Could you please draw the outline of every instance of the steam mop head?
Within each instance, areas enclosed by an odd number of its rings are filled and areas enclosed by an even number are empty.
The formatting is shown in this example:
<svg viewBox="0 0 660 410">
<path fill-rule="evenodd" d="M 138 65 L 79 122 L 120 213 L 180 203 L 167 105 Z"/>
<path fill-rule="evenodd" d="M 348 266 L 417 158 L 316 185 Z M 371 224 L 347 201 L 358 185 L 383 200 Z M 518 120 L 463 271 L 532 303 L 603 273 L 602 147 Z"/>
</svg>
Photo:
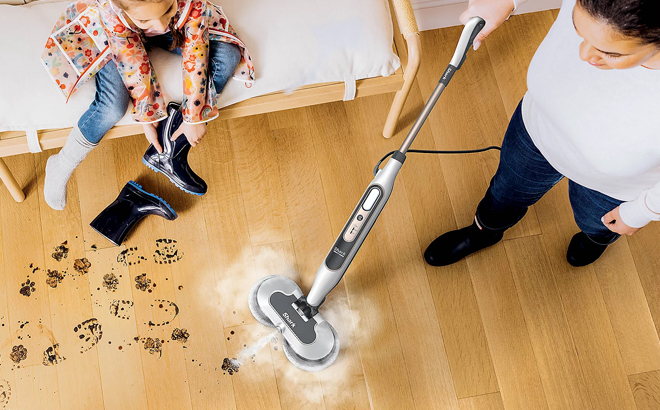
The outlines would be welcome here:
<svg viewBox="0 0 660 410">
<path fill-rule="evenodd" d="M 337 357 L 339 352 L 339 340 L 335 329 L 318 313 L 309 318 L 297 307 L 296 303 L 304 294 L 295 282 L 288 278 L 276 275 L 272 275 L 262 279 L 254 285 L 250 292 L 248 300 L 249 307 L 254 317 L 261 323 L 267 326 L 276 327 L 283 334 L 283 346 L 286 356 L 296 367 L 308 371 L 316 371 L 324 369 L 331 365 Z"/>
</svg>

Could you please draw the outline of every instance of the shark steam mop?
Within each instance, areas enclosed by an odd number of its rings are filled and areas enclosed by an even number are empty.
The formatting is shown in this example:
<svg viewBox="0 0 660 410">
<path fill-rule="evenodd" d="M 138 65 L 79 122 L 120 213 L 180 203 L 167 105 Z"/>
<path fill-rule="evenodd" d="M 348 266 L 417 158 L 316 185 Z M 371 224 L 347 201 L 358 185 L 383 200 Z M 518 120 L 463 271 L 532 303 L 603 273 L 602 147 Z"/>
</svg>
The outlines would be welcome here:
<svg viewBox="0 0 660 410">
<path fill-rule="evenodd" d="M 382 169 L 376 168 L 375 177 L 366 190 L 318 271 L 309 294 L 305 296 L 298 285 L 292 280 L 284 276 L 274 275 L 264 277 L 251 288 L 248 301 L 250 309 L 254 317 L 264 325 L 277 328 L 283 334 L 283 349 L 288 359 L 296 366 L 307 371 L 316 371 L 324 369 L 331 365 L 338 356 L 340 345 L 337 333 L 331 324 L 326 321 L 319 312 L 319 307 L 325 300 L 326 295 L 338 284 L 376 221 L 389 198 L 397 175 L 405 160 L 408 150 L 436 102 L 454 74 L 462 65 L 475 37 L 485 25 L 485 21 L 479 17 L 473 17 L 468 21 L 463 30 L 454 55 L 430 98 L 427 102 L 398 151 L 394 151 L 392 156 Z"/>
</svg>

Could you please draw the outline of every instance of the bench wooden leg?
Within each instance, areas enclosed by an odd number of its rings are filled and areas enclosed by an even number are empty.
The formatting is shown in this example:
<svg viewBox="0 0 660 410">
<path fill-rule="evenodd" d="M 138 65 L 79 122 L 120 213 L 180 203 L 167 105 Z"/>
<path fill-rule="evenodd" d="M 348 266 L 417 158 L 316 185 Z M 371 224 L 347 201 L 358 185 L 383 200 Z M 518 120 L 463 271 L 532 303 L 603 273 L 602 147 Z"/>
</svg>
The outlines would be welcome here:
<svg viewBox="0 0 660 410">
<path fill-rule="evenodd" d="M 25 195 L 18 183 L 2 158 L 0 158 L 0 178 L 5 185 L 16 202 L 21 202 L 25 199 Z"/>
<path fill-rule="evenodd" d="M 382 135 L 386 138 L 392 137 L 396 129 L 397 123 L 407 98 L 420 66 L 421 58 L 421 42 L 418 34 L 413 34 L 406 38 L 408 53 L 408 60 L 404 72 L 404 83 L 402 89 L 397 92 L 387 118 Z"/>
</svg>

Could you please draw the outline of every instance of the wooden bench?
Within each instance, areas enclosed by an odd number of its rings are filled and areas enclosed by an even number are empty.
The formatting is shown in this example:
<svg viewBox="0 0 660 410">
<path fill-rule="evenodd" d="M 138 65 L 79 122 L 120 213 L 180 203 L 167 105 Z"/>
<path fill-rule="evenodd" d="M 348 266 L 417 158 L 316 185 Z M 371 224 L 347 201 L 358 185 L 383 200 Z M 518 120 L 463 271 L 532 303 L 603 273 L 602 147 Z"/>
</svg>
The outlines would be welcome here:
<svg viewBox="0 0 660 410">
<path fill-rule="evenodd" d="M 383 129 L 383 137 L 388 138 L 393 135 L 401 112 L 419 68 L 421 57 L 421 45 L 417 26 L 410 0 L 390 0 L 394 32 L 394 46 L 403 66 L 389 77 L 380 77 L 358 80 L 356 84 L 356 97 L 396 92 L 395 97 Z M 343 82 L 310 85 L 300 88 L 289 94 L 282 91 L 256 97 L 231 105 L 220 110 L 219 119 L 229 119 L 343 100 L 345 91 Z M 16 201 L 21 203 L 25 198 L 24 193 L 2 158 L 30 152 L 25 132 L 17 131 L 0 132 L 0 178 Z M 41 147 L 45 150 L 63 147 L 71 128 L 39 130 L 37 133 Z M 103 139 L 116 138 L 142 133 L 142 124 L 114 126 Z"/>
</svg>

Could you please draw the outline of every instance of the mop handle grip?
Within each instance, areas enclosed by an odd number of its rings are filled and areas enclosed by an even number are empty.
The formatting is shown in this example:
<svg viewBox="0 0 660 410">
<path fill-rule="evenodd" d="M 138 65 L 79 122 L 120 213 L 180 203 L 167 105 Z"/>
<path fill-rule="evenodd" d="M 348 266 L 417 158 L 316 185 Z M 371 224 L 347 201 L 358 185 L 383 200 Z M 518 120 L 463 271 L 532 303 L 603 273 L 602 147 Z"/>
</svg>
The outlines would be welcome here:
<svg viewBox="0 0 660 410">
<path fill-rule="evenodd" d="M 486 24 L 485 20 L 480 17 L 476 16 L 469 19 L 465 25 L 453 56 L 449 64 L 457 68 L 456 70 L 460 69 L 466 57 L 468 50 L 473 44 L 474 40 L 476 37 Z"/>
</svg>

